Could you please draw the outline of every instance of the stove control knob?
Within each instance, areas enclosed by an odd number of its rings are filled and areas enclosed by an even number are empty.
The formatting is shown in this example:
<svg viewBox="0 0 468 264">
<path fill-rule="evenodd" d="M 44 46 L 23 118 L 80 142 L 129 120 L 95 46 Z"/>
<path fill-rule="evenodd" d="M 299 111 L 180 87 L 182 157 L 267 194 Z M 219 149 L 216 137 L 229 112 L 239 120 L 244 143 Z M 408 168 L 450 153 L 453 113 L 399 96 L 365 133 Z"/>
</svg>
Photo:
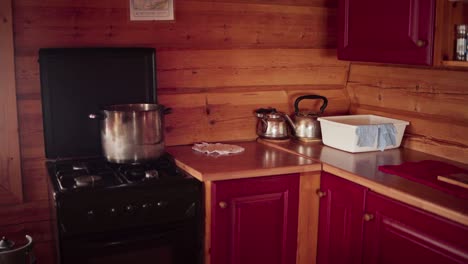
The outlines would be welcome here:
<svg viewBox="0 0 468 264">
<path fill-rule="evenodd" d="M 129 213 L 134 211 L 134 207 L 131 205 L 127 205 L 125 208 L 126 211 L 129 212 Z"/>
<path fill-rule="evenodd" d="M 152 207 L 152 204 L 150 203 L 146 203 L 142 204 L 142 206 L 143 209 L 148 209 Z"/>
<path fill-rule="evenodd" d="M 167 207 L 168 203 L 167 201 L 158 201 L 156 204 L 158 208 L 163 208 Z"/>
<path fill-rule="evenodd" d="M 87 213 L 88 218 L 94 218 L 95 214 L 94 210 L 88 210 Z"/>
</svg>

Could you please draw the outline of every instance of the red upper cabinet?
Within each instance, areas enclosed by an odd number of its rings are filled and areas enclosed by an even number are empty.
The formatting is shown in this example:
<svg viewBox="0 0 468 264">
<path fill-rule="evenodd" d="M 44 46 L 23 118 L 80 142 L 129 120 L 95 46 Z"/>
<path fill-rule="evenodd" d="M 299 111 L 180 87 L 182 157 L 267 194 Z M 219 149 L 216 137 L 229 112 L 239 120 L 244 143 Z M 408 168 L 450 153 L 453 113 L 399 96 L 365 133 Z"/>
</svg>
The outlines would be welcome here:
<svg viewBox="0 0 468 264">
<path fill-rule="evenodd" d="M 367 0 L 339 0 L 338 17 L 338 58 L 343 60 L 362 61 L 423 65 L 432 65 L 435 17 L 435 0 L 389 0 L 385 1 Z"/>
<path fill-rule="evenodd" d="M 369 191 L 367 198 L 366 209 L 371 218 L 365 223 L 364 263 L 422 263 L 431 264 L 468 263 L 468 228 L 429 213 Z"/>
<path fill-rule="evenodd" d="M 367 190 L 366 188 L 335 176 L 325 172 L 322 172 L 320 187 L 321 194 L 319 217 L 319 237 L 317 263 L 321 264 L 348 263 L 361 263 L 362 259 L 361 257 L 363 233 L 363 223 L 362 218 L 364 213 L 365 197 Z"/>
<path fill-rule="evenodd" d="M 279 264 L 294 264 L 296 259 L 298 218 L 299 174 L 288 175 L 213 182 L 212 188 L 211 259 L 211 264 L 256 264 L 260 263 Z"/>
</svg>

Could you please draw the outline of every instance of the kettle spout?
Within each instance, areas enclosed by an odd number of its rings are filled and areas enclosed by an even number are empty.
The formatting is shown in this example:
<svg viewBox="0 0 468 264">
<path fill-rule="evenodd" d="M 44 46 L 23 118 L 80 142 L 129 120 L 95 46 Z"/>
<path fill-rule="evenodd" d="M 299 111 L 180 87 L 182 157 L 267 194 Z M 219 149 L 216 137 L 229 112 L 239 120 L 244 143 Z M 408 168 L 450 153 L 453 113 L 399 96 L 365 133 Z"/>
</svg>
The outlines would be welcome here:
<svg viewBox="0 0 468 264">
<path fill-rule="evenodd" d="M 294 132 L 296 129 L 296 127 L 294 123 L 289 116 L 290 115 L 284 114 L 284 116 L 286 120 L 292 128 Z"/>
</svg>

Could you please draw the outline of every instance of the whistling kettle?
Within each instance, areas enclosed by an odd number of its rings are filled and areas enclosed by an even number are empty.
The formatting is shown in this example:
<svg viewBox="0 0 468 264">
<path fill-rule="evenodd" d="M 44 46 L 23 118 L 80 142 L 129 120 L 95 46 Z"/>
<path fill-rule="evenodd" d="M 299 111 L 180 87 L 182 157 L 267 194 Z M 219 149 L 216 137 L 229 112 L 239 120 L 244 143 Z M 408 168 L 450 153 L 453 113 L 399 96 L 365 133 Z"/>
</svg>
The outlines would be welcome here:
<svg viewBox="0 0 468 264">
<path fill-rule="evenodd" d="M 321 139 L 321 130 L 319 121 L 316 119 L 323 114 L 323 112 L 327 106 L 328 102 L 327 98 L 319 95 L 304 95 L 299 97 L 295 100 L 294 107 L 295 108 L 294 121 L 287 115 L 284 116 L 292 128 L 294 134 L 296 138 L 302 141 L 313 141 Z M 321 99 L 323 102 L 319 112 L 303 111 L 299 111 L 299 103 L 305 99 Z"/>
</svg>

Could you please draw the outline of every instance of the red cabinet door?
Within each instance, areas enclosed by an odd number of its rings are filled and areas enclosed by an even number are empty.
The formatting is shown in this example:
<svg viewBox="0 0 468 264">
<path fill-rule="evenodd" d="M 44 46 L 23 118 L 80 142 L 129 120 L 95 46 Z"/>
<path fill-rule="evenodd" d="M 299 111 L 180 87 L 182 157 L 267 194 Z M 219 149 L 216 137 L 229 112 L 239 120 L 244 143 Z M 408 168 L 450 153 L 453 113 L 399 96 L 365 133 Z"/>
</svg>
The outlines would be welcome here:
<svg viewBox="0 0 468 264">
<path fill-rule="evenodd" d="M 378 263 L 382 264 L 393 263 L 397 264 L 406 263 L 422 263 L 429 264 L 468 263 L 468 228 L 458 224 L 407 205 L 369 191 L 367 198 L 366 211 L 373 216 L 373 219 L 365 223 L 364 263 Z"/>
<path fill-rule="evenodd" d="M 385 1 L 367 0 L 339 0 L 338 17 L 338 59 L 364 61 L 410 64 L 432 65 L 435 12 L 435 0 L 389 0 Z"/>
<path fill-rule="evenodd" d="M 320 200 L 319 218 L 318 251 L 317 262 L 321 264 L 348 263 L 361 263 L 362 259 L 361 254 L 363 235 L 362 231 L 363 225 L 362 217 L 364 213 L 365 196 L 367 191 L 366 188 L 335 176 L 326 172 L 322 172 L 321 181 L 321 190 L 325 195 Z"/>
<path fill-rule="evenodd" d="M 260 263 L 279 264 L 294 264 L 296 260 L 298 213 L 299 185 L 299 175 L 286 175 L 214 182 L 212 186 L 211 264 L 256 264 Z"/>
</svg>

